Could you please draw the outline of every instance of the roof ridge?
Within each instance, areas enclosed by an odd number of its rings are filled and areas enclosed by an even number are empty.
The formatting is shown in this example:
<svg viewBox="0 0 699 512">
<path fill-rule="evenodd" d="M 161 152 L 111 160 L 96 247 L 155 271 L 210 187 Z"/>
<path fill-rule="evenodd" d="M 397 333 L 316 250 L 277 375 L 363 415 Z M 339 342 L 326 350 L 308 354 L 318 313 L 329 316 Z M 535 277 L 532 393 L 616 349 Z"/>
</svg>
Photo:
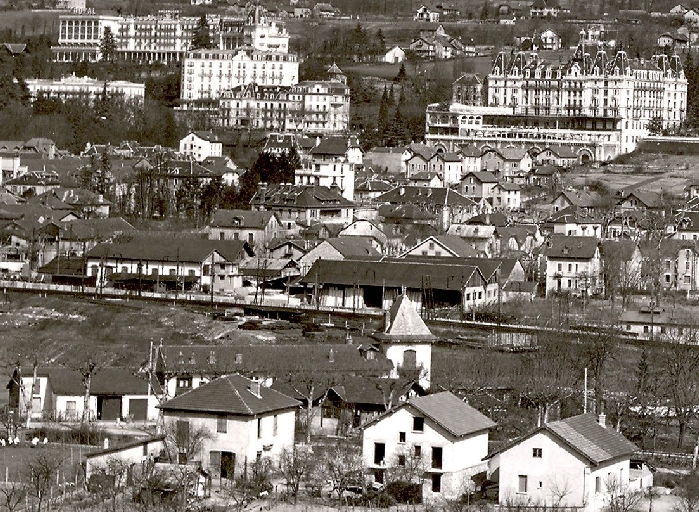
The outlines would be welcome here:
<svg viewBox="0 0 699 512">
<path fill-rule="evenodd" d="M 252 410 L 248 405 L 246 401 L 243 398 L 236 386 L 234 386 L 230 379 L 230 376 L 226 376 L 225 379 L 229 386 L 230 386 L 234 393 L 240 400 L 246 409 L 248 413 L 252 415 L 254 414 Z"/>
</svg>

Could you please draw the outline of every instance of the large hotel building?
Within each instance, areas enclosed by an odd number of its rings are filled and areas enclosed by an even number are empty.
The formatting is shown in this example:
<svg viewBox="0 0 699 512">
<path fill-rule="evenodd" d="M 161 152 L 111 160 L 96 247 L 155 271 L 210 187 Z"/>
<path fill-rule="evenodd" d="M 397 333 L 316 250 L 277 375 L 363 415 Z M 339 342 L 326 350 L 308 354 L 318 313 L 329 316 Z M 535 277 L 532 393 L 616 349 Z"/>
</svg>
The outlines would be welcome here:
<svg viewBox="0 0 699 512">
<path fill-rule="evenodd" d="M 571 60 L 564 64 L 547 63 L 534 53 L 519 52 L 512 55 L 502 52 L 498 54 L 485 85 L 478 80 L 458 80 L 454 85 L 454 96 L 451 105 L 429 104 L 426 114 L 426 139 L 428 144 L 446 151 L 456 151 L 461 144 L 475 144 L 479 146 L 518 145 L 525 147 L 567 146 L 577 153 L 580 163 L 589 160 L 606 161 L 635 149 L 639 139 L 649 134 L 648 125 L 653 119 L 661 121 L 663 130 L 677 127 L 686 119 L 687 83 L 679 56 L 656 55 L 649 59 L 630 59 L 622 49 L 609 56 L 604 49 L 579 44 Z"/>
<path fill-rule="evenodd" d="M 132 16 L 126 17 L 88 14 L 77 14 L 63 15 L 59 16 L 59 36 L 57 45 L 52 47 L 53 60 L 61 62 L 97 61 L 101 59 L 100 46 L 106 27 L 110 29 L 115 38 L 118 59 L 146 63 L 160 62 L 167 64 L 180 61 L 190 46 L 199 18 L 180 16 L 178 11 L 162 11 L 154 16 Z M 218 48 L 225 49 L 235 48 L 242 43 L 244 19 L 223 16 L 207 15 L 211 38 Z"/>
</svg>

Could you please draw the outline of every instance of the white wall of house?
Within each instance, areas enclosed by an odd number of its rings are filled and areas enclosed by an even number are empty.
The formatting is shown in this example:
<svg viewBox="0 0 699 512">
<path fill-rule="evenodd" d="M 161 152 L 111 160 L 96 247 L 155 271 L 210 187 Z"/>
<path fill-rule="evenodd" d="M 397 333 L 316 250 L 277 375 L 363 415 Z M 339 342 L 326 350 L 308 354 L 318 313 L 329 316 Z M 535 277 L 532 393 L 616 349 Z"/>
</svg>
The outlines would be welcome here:
<svg viewBox="0 0 699 512">
<path fill-rule="evenodd" d="M 162 439 L 157 441 L 145 442 L 143 444 L 124 449 L 117 452 L 113 451 L 86 457 L 85 464 L 85 477 L 87 481 L 96 470 L 104 469 L 108 469 L 111 461 L 117 461 L 129 467 L 142 462 L 152 456 L 154 457 L 160 454 L 163 446 Z"/>
<path fill-rule="evenodd" d="M 399 378 L 401 368 L 411 369 L 410 366 L 406 366 L 406 360 L 405 351 L 415 351 L 415 367 L 420 369 L 419 380 L 419 384 L 426 389 L 430 387 L 431 371 L 431 363 L 432 347 L 430 343 L 411 343 L 407 344 L 393 343 L 386 343 L 382 345 L 385 356 L 393 363 L 393 367 L 391 371 L 390 378 Z"/>
<path fill-rule="evenodd" d="M 595 288 L 601 286 L 600 277 L 600 263 L 599 254 L 597 250 L 596 256 L 588 260 L 578 259 L 573 259 L 567 260 L 555 258 L 548 258 L 546 265 L 546 286 L 547 294 L 557 291 L 560 282 L 560 291 L 585 291 L 588 295 L 595 292 Z"/>
<path fill-rule="evenodd" d="M 190 157 L 197 161 L 202 161 L 210 157 L 218 157 L 222 156 L 222 144 L 221 142 L 205 140 L 194 133 L 191 133 L 180 140 L 180 153 L 186 157 Z"/>
<path fill-rule="evenodd" d="M 628 490 L 630 465 L 628 457 L 594 466 L 566 446 L 546 431 L 542 431 L 497 455 L 490 461 L 488 472 L 490 476 L 499 467 L 499 501 L 501 505 L 516 503 L 555 505 L 562 488 L 568 491 L 559 505 L 566 507 L 583 507 L 587 510 L 600 510 L 608 500 L 610 486 L 622 490 Z M 540 457 L 535 455 L 535 449 L 540 450 Z"/>
<path fill-rule="evenodd" d="M 294 443 L 295 421 L 296 410 L 288 410 L 254 416 L 218 416 L 213 414 L 165 410 L 164 415 L 165 428 L 175 430 L 174 424 L 178 421 L 189 421 L 190 434 L 196 429 L 205 429 L 212 438 L 203 441 L 198 457 L 204 468 L 210 469 L 217 475 L 220 468 L 211 467 L 211 452 L 231 452 L 235 454 L 236 475 L 240 475 L 246 463 L 254 463 L 259 453 L 262 458 L 269 458 L 277 464 L 282 450 L 292 448 Z M 222 425 L 218 418 L 225 418 L 225 432 L 220 432 Z"/>
<path fill-rule="evenodd" d="M 430 419 L 425 417 L 409 404 L 364 429 L 362 443 L 362 454 L 364 465 L 369 471 L 385 469 L 398 466 L 398 455 L 414 455 L 416 446 L 420 446 L 422 465 L 430 475 L 423 489 L 429 488 L 424 497 L 428 499 L 453 498 L 460 496 L 463 492 L 463 477 L 466 469 L 470 469 L 474 473 L 485 470 L 486 465 L 482 460 L 488 453 L 488 433 L 484 431 L 462 438 L 456 438 Z M 432 448 L 442 448 L 442 468 L 432 468 Z M 383 443 L 385 447 L 384 463 L 375 464 L 375 451 L 376 443 Z M 431 492 L 431 473 L 442 474 L 440 492 Z M 424 418 L 423 432 L 413 430 L 415 417 Z"/>
<path fill-rule="evenodd" d="M 562 234 L 568 236 L 592 236 L 600 238 L 602 237 L 602 223 L 586 223 L 570 222 L 568 223 L 558 222 L 553 225 L 553 234 Z"/>
</svg>

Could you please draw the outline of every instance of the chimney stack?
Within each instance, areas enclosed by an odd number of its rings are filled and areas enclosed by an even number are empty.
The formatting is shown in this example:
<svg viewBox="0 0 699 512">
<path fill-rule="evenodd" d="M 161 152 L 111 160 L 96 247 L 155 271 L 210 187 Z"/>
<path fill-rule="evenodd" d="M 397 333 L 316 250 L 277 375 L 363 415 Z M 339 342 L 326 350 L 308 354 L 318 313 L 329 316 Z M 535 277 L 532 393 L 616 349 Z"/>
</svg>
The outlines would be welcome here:
<svg viewBox="0 0 699 512">
<path fill-rule="evenodd" d="M 331 347 L 329 350 L 328 357 L 329 362 L 333 363 L 334 361 L 334 351 Z"/>
<path fill-rule="evenodd" d="M 606 428 L 606 415 L 605 413 L 601 413 L 598 418 L 598 422 L 601 427 Z"/>
<path fill-rule="evenodd" d="M 384 312 L 385 322 L 384 329 L 384 333 L 387 333 L 389 329 L 390 325 L 390 312 L 389 310 L 385 310 Z"/>
<path fill-rule="evenodd" d="M 257 379 L 252 379 L 250 385 L 249 389 L 252 394 L 259 398 L 261 398 L 261 381 Z"/>
</svg>

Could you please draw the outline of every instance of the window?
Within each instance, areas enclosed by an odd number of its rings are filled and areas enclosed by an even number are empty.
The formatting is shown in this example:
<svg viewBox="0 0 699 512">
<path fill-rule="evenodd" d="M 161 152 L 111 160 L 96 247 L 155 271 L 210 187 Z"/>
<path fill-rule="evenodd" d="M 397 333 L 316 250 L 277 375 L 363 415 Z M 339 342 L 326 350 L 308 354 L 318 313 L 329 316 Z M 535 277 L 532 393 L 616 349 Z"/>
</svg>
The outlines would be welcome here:
<svg viewBox="0 0 699 512">
<path fill-rule="evenodd" d="M 217 417 L 217 432 L 220 433 L 227 433 L 227 424 L 228 420 L 227 416 Z"/>
<path fill-rule="evenodd" d="M 278 415 L 274 415 L 273 418 L 273 436 L 277 436 L 278 430 Z"/>
<path fill-rule="evenodd" d="M 190 377 L 185 377 L 183 378 L 178 378 L 177 381 L 177 387 L 180 388 L 190 388 L 192 385 L 192 378 Z"/>
<path fill-rule="evenodd" d="M 406 432 L 399 432 L 399 443 L 405 443 L 406 441 Z"/>
<path fill-rule="evenodd" d="M 418 432 L 423 432 L 424 430 L 424 418 L 420 417 L 414 417 L 413 420 L 413 431 Z"/>
<path fill-rule="evenodd" d="M 398 466 L 405 466 L 406 462 L 406 458 L 405 455 L 398 455 Z"/>
<path fill-rule="evenodd" d="M 432 485 L 432 492 L 438 493 L 441 492 L 441 479 L 442 475 L 438 473 L 437 474 L 433 474 L 431 475 Z"/>
<path fill-rule="evenodd" d="M 521 493 L 526 493 L 527 491 L 527 475 L 519 475 L 518 478 L 518 492 Z"/>
<path fill-rule="evenodd" d="M 419 445 L 415 445 L 414 448 L 414 457 L 416 458 L 420 458 L 421 456 L 421 446 Z"/>
<path fill-rule="evenodd" d="M 262 427 L 261 418 L 258 418 L 257 423 L 257 435 L 258 439 L 262 438 Z"/>
<path fill-rule="evenodd" d="M 442 463 L 443 449 L 440 447 L 432 447 L 432 469 L 442 469 Z"/>
<path fill-rule="evenodd" d="M 542 458 L 542 448 L 533 448 L 533 457 L 536 458 Z"/>
<path fill-rule="evenodd" d="M 597 476 L 595 480 L 595 491 L 596 493 L 600 493 L 601 491 L 601 477 Z"/>
</svg>

